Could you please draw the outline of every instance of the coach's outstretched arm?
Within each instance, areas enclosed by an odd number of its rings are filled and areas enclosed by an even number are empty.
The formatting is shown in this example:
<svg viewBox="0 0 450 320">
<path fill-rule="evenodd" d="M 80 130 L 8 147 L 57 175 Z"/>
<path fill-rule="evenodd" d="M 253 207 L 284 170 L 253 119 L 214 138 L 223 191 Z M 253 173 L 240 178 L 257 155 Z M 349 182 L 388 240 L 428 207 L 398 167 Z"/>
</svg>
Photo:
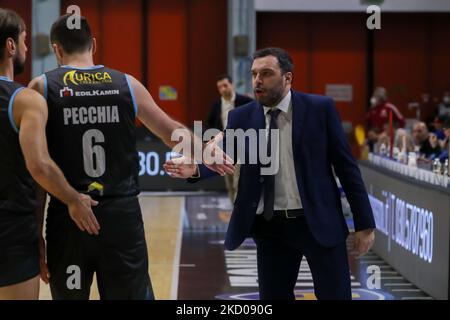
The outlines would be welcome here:
<svg viewBox="0 0 450 320">
<path fill-rule="evenodd" d="M 34 179 L 46 190 L 68 206 L 70 216 L 82 231 L 86 231 L 90 234 L 97 234 L 100 227 L 92 211 L 91 206 L 98 204 L 87 195 L 81 194 L 71 187 L 64 176 L 62 172 L 50 157 L 47 146 L 46 131 L 48 112 L 46 101 L 39 93 L 30 89 L 26 88 L 18 93 L 14 101 L 13 110 L 13 119 L 19 131 L 19 137 L 20 143 L 25 160 L 27 168 Z"/>
</svg>

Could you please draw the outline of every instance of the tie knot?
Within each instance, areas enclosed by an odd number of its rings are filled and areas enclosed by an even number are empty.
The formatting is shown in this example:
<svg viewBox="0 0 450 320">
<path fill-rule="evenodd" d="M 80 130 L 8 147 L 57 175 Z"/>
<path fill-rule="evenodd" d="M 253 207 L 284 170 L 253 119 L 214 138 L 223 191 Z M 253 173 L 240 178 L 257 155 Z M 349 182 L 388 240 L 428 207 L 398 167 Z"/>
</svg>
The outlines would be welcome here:
<svg viewBox="0 0 450 320">
<path fill-rule="evenodd" d="M 268 111 L 268 113 L 271 117 L 273 119 L 277 119 L 281 111 L 282 110 L 275 108 L 277 109 L 272 109 Z"/>
</svg>

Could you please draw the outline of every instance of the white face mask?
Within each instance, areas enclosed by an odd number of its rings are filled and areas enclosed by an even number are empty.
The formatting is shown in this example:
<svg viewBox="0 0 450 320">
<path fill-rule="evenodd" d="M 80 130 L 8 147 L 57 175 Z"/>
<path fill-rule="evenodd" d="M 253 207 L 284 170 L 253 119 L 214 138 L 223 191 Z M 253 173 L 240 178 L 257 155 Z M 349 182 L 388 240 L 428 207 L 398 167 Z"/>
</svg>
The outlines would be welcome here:
<svg viewBox="0 0 450 320">
<path fill-rule="evenodd" d="M 445 96 L 443 99 L 444 104 L 450 104 L 450 96 Z"/>
<path fill-rule="evenodd" d="M 372 97 L 370 100 L 371 106 L 376 106 L 378 101 L 377 100 L 375 97 Z"/>
</svg>

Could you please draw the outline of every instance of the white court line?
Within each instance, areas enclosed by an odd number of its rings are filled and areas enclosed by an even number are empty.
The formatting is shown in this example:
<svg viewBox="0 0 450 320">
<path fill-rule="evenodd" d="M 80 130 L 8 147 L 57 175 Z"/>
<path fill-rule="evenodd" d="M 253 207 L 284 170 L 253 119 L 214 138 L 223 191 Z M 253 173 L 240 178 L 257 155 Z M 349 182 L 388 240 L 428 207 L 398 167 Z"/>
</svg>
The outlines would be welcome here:
<svg viewBox="0 0 450 320">
<path fill-rule="evenodd" d="M 304 271 L 306 272 L 301 271 L 300 270 L 298 279 L 302 279 L 302 277 L 310 277 L 308 278 L 312 279 L 312 275 L 310 271 Z M 352 275 L 350 275 L 350 279 L 353 280 L 357 279 Z"/>
<path fill-rule="evenodd" d="M 404 279 L 403 277 L 399 276 L 391 276 L 385 277 L 381 276 L 381 279 L 384 280 L 391 280 L 400 279 Z"/>
<path fill-rule="evenodd" d="M 392 287 L 393 286 L 414 286 L 413 284 L 409 283 L 385 283 L 384 286 Z"/>
<path fill-rule="evenodd" d="M 179 231 L 177 235 L 176 246 L 174 256 L 173 265 L 172 282 L 170 300 L 177 300 L 178 295 L 179 273 L 181 254 L 182 237 L 183 231 L 183 220 L 185 213 L 186 215 L 185 208 L 185 197 L 183 197 L 181 203 L 179 222 Z"/>
<path fill-rule="evenodd" d="M 432 297 L 402 297 L 401 300 L 434 300 L 434 298 Z"/>
<path fill-rule="evenodd" d="M 392 289 L 392 292 L 421 292 L 421 290 L 419 289 Z"/>
<path fill-rule="evenodd" d="M 314 287 L 314 286 L 313 282 L 297 282 L 296 285 L 296 287 Z M 359 282 L 351 282 L 351 286 L 354 287 L 360 287 L 361 285 L 361 283 Z"/>
<path fill-rule="evenodd" d="M 398 272 L 394 271 L 381 271 L 381 274 L 398 274 Z"/>
<path fill-rule="evenodd" d="M 381 260 L 364 260 L 359 262 L 362 264 L 370 264 L 381 265 L 385 265 L 388 264 Z"/>
</svg>

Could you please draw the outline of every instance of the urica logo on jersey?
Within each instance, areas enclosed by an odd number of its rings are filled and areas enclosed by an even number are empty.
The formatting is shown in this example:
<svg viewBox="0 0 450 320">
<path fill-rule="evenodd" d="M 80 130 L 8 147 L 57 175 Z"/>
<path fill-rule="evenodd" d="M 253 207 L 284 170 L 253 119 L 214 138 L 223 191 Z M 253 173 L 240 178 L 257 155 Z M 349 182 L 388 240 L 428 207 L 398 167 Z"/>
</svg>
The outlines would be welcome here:
<svg viewBox="0 0 450 320">
<path fill-rule="evenodd" d="M 93 73 L 85 72 L 80 72 L 77 70 L 73 70 L 65 73 L 63 78 L 63 82 L 67 87 L 70 83 L 77 86 L 81 84 L 97 84 L 112 83 L 112 78 L 108 72 L 97 72 Z"/>
<path fill-rule="evenodd" d="M 73 90 L 67 87 L 65 87 L 61 90 L 60 91 L 60 96 L 61 98 L 66 97 L 72 97 L 74 94 Z"/>
</svg>

